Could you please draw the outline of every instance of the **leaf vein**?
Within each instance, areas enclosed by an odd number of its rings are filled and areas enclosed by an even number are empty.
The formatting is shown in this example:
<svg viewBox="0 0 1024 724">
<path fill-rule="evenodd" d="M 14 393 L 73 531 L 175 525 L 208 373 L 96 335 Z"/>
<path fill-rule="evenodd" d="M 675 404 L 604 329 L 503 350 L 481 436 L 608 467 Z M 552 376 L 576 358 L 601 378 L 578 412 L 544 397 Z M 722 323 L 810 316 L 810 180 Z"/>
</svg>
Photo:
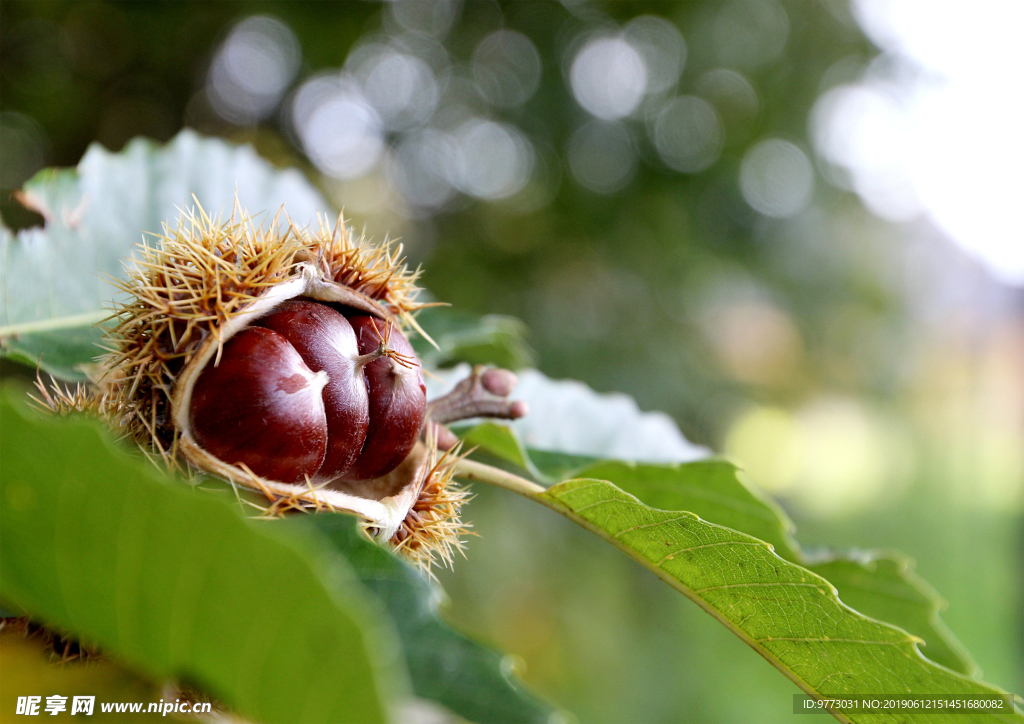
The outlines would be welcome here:
<svg viewBox="0 0 1024 724">
<path fill-rule="evenodd" d="M 736 545 L 759 547 L 767 547 L 766 543 L 759 541 L 722 541 L 718 542 L 705 544 L 683 548 L 673 551 L 659 560 L 657 565 L 661 566 L 665 561 L 671 559 L 676 555 L 697 550 L 713 547 Z"/>
<path fill-rule="evenodd" d="M 627 533 L 639 530 L 656 527 L 662 525 L 680 521 L 689 518 L 696 517 L 692 514 L 688 513 L 687 514 L 664 520 L 661 520 L 634 526 L 625 529 L 615 534 L 616 539 L 617 538 Z"/>
<path fill-rule="evenodd" d="M 699 589 L 694 589 L 694 593 L 702 593 L 707 591 L 731 589 L 732 588 L 755 587 L 764 587 L 787 586 L 821 588 L 821 584 L 800 582 L 774 581 L 776 582 L 761 582 L 739 583 L 723 584 L 723 585 L 707 587 Z"/>
</svg>

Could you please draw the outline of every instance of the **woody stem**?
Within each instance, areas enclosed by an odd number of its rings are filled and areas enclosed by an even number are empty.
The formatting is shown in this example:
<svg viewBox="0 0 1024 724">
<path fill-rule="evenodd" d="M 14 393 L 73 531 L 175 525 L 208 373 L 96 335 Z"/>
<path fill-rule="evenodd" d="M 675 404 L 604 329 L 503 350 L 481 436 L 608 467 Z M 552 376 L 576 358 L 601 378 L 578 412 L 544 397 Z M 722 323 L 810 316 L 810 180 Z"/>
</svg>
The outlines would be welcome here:
<svg viewBox="0 0 1024 724">
<path fill-rule="evenodd" d="M 525 404 L 520 401 L 510 401 L 506 394 L 495 394 L 487 389 L 483 375 L 504 372 L 499 370 L 486 371 L 482 366 L 476 366 L 468 377 L 459 382 L 449 393 L 428 403 L 427 416 L 434 424 L 445 424 L 460 420 L 481 417 L 515 419 L 525 414 Z"/>
</svg>

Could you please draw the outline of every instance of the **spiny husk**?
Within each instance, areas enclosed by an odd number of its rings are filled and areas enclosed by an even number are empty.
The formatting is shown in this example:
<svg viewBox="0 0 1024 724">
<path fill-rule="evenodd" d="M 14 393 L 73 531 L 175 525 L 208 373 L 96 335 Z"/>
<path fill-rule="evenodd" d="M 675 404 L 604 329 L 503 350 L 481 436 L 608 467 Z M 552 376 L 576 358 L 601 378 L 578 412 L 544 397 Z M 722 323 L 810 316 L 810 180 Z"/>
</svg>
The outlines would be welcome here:
<svg viewBox="0 0 1024 724">
<path fill-rule="evenodd" d="M 28 394 L 30 398 L 40 410 L 57 415 L 64 415 L 80 413 L 99 418 L 116 425 L 117 419 L 117 411 L 107 395 L 87 385 L 79 383 L 72 388 L 62 386 L 52 379 L 49 388 L 43 381 L 38 373 L 34 383 L 39 395 Z"/>
<path fill-rule="evenodd" d="M 313 264 L 324 279 L 338 282 L 408 324 L 415 324 L 411 314 L 423 305 L 416 303 L 418 271 L 409 271 L 401 259 L 401 247 L 374 246 L 354 237 L 341 218 L 332 229 L 322 219 L 317 232 L 282 225 L 279 214 L 270 224 L 257 226 L 251 217 L 238 209 L 226 223 L 210 218 L 199 206 L 199 210 L 183 212 L 175 229 L 165 226 L 156 246 L 140 245 L 135 259 L 127 265 L 128 281 L 111 280 L 129 298 L 113 315 L 116 325 L 105 339 L 110 352 L 104 357 L 101 384 L 112 405 L 121 412 L 121 423 L 135 439 L 174 462 L 179 431 L 172 423 L 170 405 L 176 378 L 203 342 L 212 335 L 221 346 L 226 323 L 240 315 L 273 287 L 297 278 Z"/>
<path fill-rule="evenodd" d="M 99 384 L 104 408 L 122 430 L 175 468 L 183 458 L 197 468 L 263 493 L 267 500 L 266 515 L 280 515 L 291 510 L 341 510 L 361 515 L 367 528 L 388 542 L 403 525 L 408 543 L 394 546 L 417 562 L 433 561 L 435 553 L 448 563 L 452 547 L 462 546 L 451 538 L 463 530 L 458 518 L 458 505 L 465 496 L 456 489 L 444 492 L 451 476 L 447 463 L 437 461 L 433 441 L 420 441 L 397 469 L 356 489 L 327 485 L 294 485 L 260 478 L 242 465 L 230 465 L 205 452 L 193 438 L 189 411 L 193 386 L 207 364 L 215 363 L 229 338 L 283 302 L 300 295 L 357 309 L 385 321 L 420 330 L 412 315 L 425 305 L 416 302 L 418 270 L 408 270 L 401 256 L 401 246 L 371 245 L 354 237 L 341 219 L 332 227 L 323 219 L 315 230 L 300 229 L 276 216 L 269 224 L 259 225 L 237 208 L 227 223 L 212 219 L 201 209 L 183 212 L 175 228 L 166 227 L 153 246 L 143 245 L 127 267 L 128 281 L 112 281 L 128 298 L 111 317 L 117 323 L 107 337 Z M 68 400 L 50 394 L 54 411 L 88 404 L 69 393 Z M 431 503 L 419 503 L 420 492 L 425 490 Z M 416 532 L 405 523 L 412 518 L 418 519 Z"/>
<path fill-rule="evenodd" d="M 455 550 L 465 557 L 463 536 L 469 532 L 471 525 L 461 522 L 461 506 L 473 497 L 467 490 L 454 484 L 453 479 L 456 464 L 463 457 L 459 451 L 460 446 L 445 452 L 438 460 L 436 447 L 429 438 L 427 447 L 430 451 L 429 468 L 418 496 L 415 502 L 389 542 L 391 546 L 427 574 L 432 576 L 431 567 L 439 563 L 451 569 Z M 372 537 L 377 537 L 378 533 L 371 524 L 364 524 L 364 530 Z"/>
</svg>

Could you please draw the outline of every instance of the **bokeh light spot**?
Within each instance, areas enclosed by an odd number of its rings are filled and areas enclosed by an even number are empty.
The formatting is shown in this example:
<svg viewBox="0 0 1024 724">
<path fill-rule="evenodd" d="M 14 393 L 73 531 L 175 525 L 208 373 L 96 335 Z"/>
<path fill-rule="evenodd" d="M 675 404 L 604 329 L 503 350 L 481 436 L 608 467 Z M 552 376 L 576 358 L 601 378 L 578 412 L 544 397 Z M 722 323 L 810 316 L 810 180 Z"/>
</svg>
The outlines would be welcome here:
<svg viewBox="0 0 1024 724">
<path fill-rule="evenodd" d="M 803 437 L 802 483 L 799 498 L 800 503 L 819 515 L 833 515 L 846 511 L 860 510 L 877 501 L 888 477 L 886 444 L 881 432 L 858 401 L 844 398 L 824 398 L 813 401 L 800 410 L 797 416 Z"/>
<path fill-rule="evenodd" d="M 644 15 L 633 19 L 623 28 L 623 36 L 630 45 L 639 52 L 644 62 L 646 71 L 646 93 L 660 93 L 672 89 L 676 84 L 685 65 L 687 54 L 687 49 L 683 36 L 675 25 L 663 18 L 651 15 Z"/>
<path fill-rule="evenodd" d="M 426 33 L 442 39 L 448 33 L 459 17 L 463 4 L 461 0 L 391 0 L 385 3 L 389 12 L 385 17 L 387 21 L 393 21 L 402 29 L 415 33 Z"/>
<path fill-rule="evenodd" d="M 900 493 L 909 471 L 904 440 L 854 398 L 822 397 L 810 401 L 794 414 L 780 408 L 755 407 L 740 415 L 730 428 L 725 444 L 726 453 L 736 458 L 757 484 L 792 501 L 814 516 L 831 517 L 862 511 Z"/>
<path fill-rule="evenodd" d="M 909 154 L 913 141 L 896 99 L 881 90 L 855 84 L 846 84 L 830 89 L 817 100 L 811 114 L 811 129 L 816 148 L 826 162 L 830 180 L 836 185 L 856 191 L 870 210 L 880 217 L 892 221 L 907 221 L 920 213 L 920 202 L 914 190 L 913 180 L 907 172 L 910 162 Z"/>
<path fill-rule="evenodd" d="M 647 69 L 641 54 L 629 43 L 621 37 L 599 37 L 590 40 L 582 47 L 573 60 L 570 72 L 570 81 L 574 96 L 581 106 L 593 115 L 604 120 L 615 120 L 629 115 L 637 108 L 645 93 L 647 82 Z"/>
<path fill-rule="evenodd" d="M 370 44 L 355 50 L 346 61 L 345 70 L 361 82 L 363 95 L 380 116 L 384 128 L 389 131 L 402 130 L 426 123 L 433 114 L 438 102 L 439 92 L 435 77 L 430 67 L 422 59 L 386 45 Z"/>
<path fill-rule="evenodd" d="M 380 119 L 353 80 L 333 74 L 313 76 L 303 84 L 295 96 L 292 109 L 292 123 L 306 153 L 316 166 L 327 175 L 340 179 L 359 177 L 372 169 L 381 156 L 384 146 Z"/>
<path fill-rule="evenodd" d="M 461 125 L 453 134 L 456 146 L 452 183 L 464 193 L 478 198 L 492 200 L 507 198 L 522 190 L 529 180 L 534 167 L 534 152 L 531 144 L 519 130 L 510 125 L 479 119 L 473 119 Z"/>
<path fill-rule="evenodd" d="M 481 94 L 490 104 L 500 107 L 509 108 L 521 105 L 534 95 L 539 85 L 541 70 L 541 58 L 534 44 L 523 34 L 508 30 L 500 30 L 489 35 L 480 42 L 473 55 L 472 66 L 473 76 Z"/>
<path fill-rule="evenodd" d="M 386 166 L 386 175 L 390 184 L 397 189 L 408 203 L 418 208 L 440 208 L 456 194 L 445 173 L 446 166 L 450 166 L 457 151 L 456 143 L 449 135 L 433 129 L 425 129 L 417 132 L 406 134 L 392 151 Z"/>
<path fill-rule="evenodd" d="M 706 100 L 693 96 L 682 96 L 672 100 L 663 107 L 654 120 L 653 129 L 654 143 L 663 161 L 673 169 L 686 173 L 695 173 L 710 167 L 718 159 L 723 143 L 722 125 L 715 110 Z"/>
<path fill-rule="evenodd" d="M 803 342 L 796 324 L 787 313 L 770 303 L 754 301 L 737 301 L 732 303 L 714 304 L 700 315 L 701 326 L 705 334 L 712 342 L 732 376 L 741 382 L 764 385 L 785 384 L 798 374 L 803 351 Z"/>
<path fill-rule="evenodd" d="M 798 425 L 791 414 L 780 408 L 756 407 L 743 414 L 731 427 L 725 441 L 724 448 L 725 453 L 735 458 L 759 486 L 773 493 L 782 493 L 792 488 L 799 478 L 803 453 L 803 442 Z"/>
<path fill-rule="evenodd" d="M 777 218 L 787 218 L 795 215 L 808 206 L 813 189 L 814 178 L 812 166 L 803 151 L 793 143 L 779 139 L 768 139 L 757 144 L 745 154 L 740 171 L 740 187 L 744 198 L 750 206 L 764 215 Z"/>
<path fill-rule="evenodd" d="M 240 125 L 254 123 L 272 114 L 297 73 L 301 59 L 301 52 L 298 40 L 290 28 L 278 19 L 267 16 L 255 16 L 243 20 L 232 29 L 216 54 L 209 71 L 206 88 L 210 104 L 218 114 L 230 122 Z"/>
</svg>

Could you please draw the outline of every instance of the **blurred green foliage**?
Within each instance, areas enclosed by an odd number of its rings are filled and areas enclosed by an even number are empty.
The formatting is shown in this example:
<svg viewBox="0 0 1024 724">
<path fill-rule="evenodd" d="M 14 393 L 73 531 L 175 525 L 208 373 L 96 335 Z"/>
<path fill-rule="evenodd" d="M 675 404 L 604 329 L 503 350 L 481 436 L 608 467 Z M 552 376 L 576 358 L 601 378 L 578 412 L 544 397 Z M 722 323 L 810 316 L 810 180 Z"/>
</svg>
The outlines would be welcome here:
<svg viewBox="0 0 1024 724">
<path fill-rule="evenodd" d="M 324 536 L 338 551 L 343 552 L 364 585 L 383 602 L 403 642 L 414 693 L 421 698 L 437 702 L 468 721 L 510 724 L 541 724 L 549 721 L 555 710 L 524 688 L 509 669 L 507 655 L 480 644 L 450 628 L 440 617 L 439 590 L 421 573 L 399 558 L 369 541 L 358 532 L 355 519 L 345 515 L 316 515 L 290 519 L 286 524 L 300 530 L 311 529 Z"/>
<path fill-rule="evenodd" d="M 252 522 L 246 515 L 260 498 L 243 493 L 247 505 L 228 484 L 213 480 L 186 481 L 157 472 L 145 458 L 118 448 L 101 422 L 73 417 L 56 420 L 27 410 L 11 385 L 1 399 L 3 474 L 0 490 L 4 563 L 0 586 L 7 617 L 16 610 L 105 654 L 99 668 L 76 664 L 66 670 L 48 665 L 39 637 L 25 638 L 6 621 L 0 644 L 4 655 L 3 720 L 14 710 L 14 698 L 51 684 L 59 694 L 95 695 L 102 701 L 156 701 L 154 680 L 172 679 L 260 721 L 383 721 L 408 702 L 403 678 L 407 670 L 413 693 L 472 721 L 519 724 L 548 721 L 553 709 L 524 688 L 505 666 L 504 655 L 452 630 L 438 615 L 439 590 L 427 577 L 359 533 L 353 516 L 328 514 Z M 304 622 L 297 630 L 287 622 Z"/>
<path fill-rule="evenodd" d="M 2 492 L 4 566 L 0 581 L 4 600 L 53 627 L 116 654 L 152 678 L 187 682 L 262 722 L 290 722 L 297 716 L 312 721 L 385 722 L 388 703 L 403 683 L 394 664 L 396 642 L 343 563 L 283 535 L 283 529 L 247 521 L 235 505 L 173 482 L 141 456 L 114 449 L 109 434 L 97 421 L 81 419 L 48 420 L 24 409 L 24 404 L 6 390 L 0 404 L 4 466 Z M 302 635 L 285 635 L 290 618 L 318 622 Z"/>
</svg>

